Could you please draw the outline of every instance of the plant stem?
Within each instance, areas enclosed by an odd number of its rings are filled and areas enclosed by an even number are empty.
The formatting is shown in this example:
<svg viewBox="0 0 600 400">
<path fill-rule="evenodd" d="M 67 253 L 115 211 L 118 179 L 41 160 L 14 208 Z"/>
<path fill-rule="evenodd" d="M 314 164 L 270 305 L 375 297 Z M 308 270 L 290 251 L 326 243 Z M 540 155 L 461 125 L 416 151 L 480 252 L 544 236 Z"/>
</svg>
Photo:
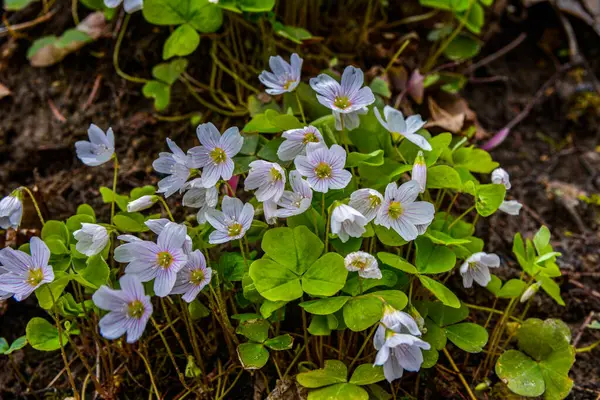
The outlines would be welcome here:
<svg viewBox="0 0 600 400">
<path fill-rule="evenodd" d="M 37 213 L 39 219 L 43 227 L 45 224 L 45 222 L 38 204 L 33 194 L 28 188 L 24 186 L 20 188 L 25 191 L 28 195 L 32 201 L 32 202 Z"/>
<path fill-rule="evenodd" d="M 162 331 L 159 327 L 154 318 L 155 317 L 150 317 L 151 321 L 153 325 L 157 331 L 162 340 L 164 345 L 175 369 L 178 377 L 182 385 L 187 389 L 189 389 L 185 381 L 185 377 L 181 372 L 177 364 L 176 360 L 172 351 Z"/>
<path fill-rule="evenodd" d="M 139 350 L 136 350 L 136 353 L 139 355 L 143 362 L 147 370 L 148 374 L 150 378 L 151 384 L 157 398 L 157 399 L 161 399 L 161 397 L 157 387 L 155 381 L 152 371 L 152 369 L 148 361 Z"/>
<path fill-rule="evenodd" d="M 306 120 L 303 108 L 297 90 L 295 90 L 295 95 L 298 107 L 299 107 L 299 110 L 302 117 L 303 123 L 306 124 Z"/>
<path fill-rule="evenodd" d="M 401 46 L 390 60 L 385 69 L 384 70 L 383 75 L 387 75 L 386 74 L 396 60 L 408 45 L 410 43 L 410 39 L 407 39 Z"/>
<path fill-rule="evenodd" d="M 599 345 L 600 345 L 600 341 L 598 341 L 588 346 L 575 349 L 576 353 L 581 353 L 588 352 L 592 350 Z"/>
<path fill-rule="evenodd" d="M 474 205 L 469 208 L 462 214 L 456 219 L 448 226 L 448 231 L 457 223 L 464 217 L 477 207 Z"/>
<path fill-rule="evenodd" d="M 111 220 L 110 218 L 111 225 L 114 225 L 115 204 L 116 200 L 116 190 L 118 173 L 119 165 L 117 157 L 115 153 L 113 157 L 114 159 L 114 164 L 113 184 L 112 188 L 113 194 L 112 192 L 111 213 Z"/>
<path fill-rule="evenodd" d="M 171 221 L 174 222 L 175 222 L 174 218 L 167 203 L 166 202 L 163 197 L 159 196 L 158 195 L 159 200 L 163 206 Z"/>
<path fill-rule="evenodd" d="M 365 340 L 364 340 L 362 345 L 358 352 L 352 361 L 348 368 L 351 369 L 352 367 L 356 362 L 357 361 L 369 342 L 379 325 L 379 323 L 378 323 L 373 326 L 373 327 L 371 331 Z"/>
<path fill-rule="evenodd" d="M 477 398 L 473 393 L 469 385 L 460 371 L 449 353 L 446 348 L 442 348 L 445 355 L 448 359 L 454 371 L 458 374 L 459 378 L 463 384 L 463 385 L 467 391 L 471 400 L 477 400 Z"/>
<path fill-rule="evenodd" d="M 123 39 L 131 16 L 131 14 L 127 14 L 125 17 L 118 36 L 115 46 L 113 54 L 113 64 L 118 75 L 127 80 L 131 82 L 138 83 L 146 83 L 150 80 L 142 78 L 131 76 L 120 69 L 118 62 L 119 53 L 121 44 Z"/>
<path fill-rule="evenodd" d="M 45 285 L 49 292 L 52 300 L 52 309 L 54 313 L 55 324 L 58 332 L 59 343 L 62 357 L 64 363 L 68 378 L 70 384 L 74 394 L 75 399 L 79 400 L 80 398 L 69 364 L 66 354 L 63 341 L 63 337 L 62 328 L 56 306 L 55 298 L 49 285 Z"/>
</svg>

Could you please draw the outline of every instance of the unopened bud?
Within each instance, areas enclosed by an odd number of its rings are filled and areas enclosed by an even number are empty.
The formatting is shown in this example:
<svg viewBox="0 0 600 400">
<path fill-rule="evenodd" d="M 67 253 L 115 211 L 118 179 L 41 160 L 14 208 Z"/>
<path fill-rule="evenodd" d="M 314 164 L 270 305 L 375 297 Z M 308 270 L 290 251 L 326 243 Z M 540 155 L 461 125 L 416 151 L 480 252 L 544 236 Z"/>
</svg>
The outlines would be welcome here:
<svg viewBox="0 0 600 400">
<path fill-rule="evenodd" d="M 145 195 L 141 197 L 128 203 L 127 208 L 127 212 L 136 212 L 144 210 L 149 208 L 153 205 L 158 201 L 158 196 L 154 195 Z"/>
</svg>

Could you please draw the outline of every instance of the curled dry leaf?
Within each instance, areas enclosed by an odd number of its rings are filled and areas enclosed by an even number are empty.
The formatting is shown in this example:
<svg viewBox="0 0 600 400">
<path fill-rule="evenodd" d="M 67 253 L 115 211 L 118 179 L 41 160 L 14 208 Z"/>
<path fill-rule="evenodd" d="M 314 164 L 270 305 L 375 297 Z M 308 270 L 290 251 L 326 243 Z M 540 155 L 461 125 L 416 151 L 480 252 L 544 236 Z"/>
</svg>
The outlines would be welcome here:
<svg viewBox="0 0 600 400">
<path fill-rule="evenodd" d="M 425 126 L 426 128 L 435 127 L 439 127 L 453 133 L 458 133 L 463 127 L 465 120 L 465 112 L 458 112 L 454 114 L 440 107 L 432 97 L 428 97 L 428 105 L 431 116 L 431 120 L 429 120 Z"/>
<path fill-rule="evenodd" d="M 32 66 L 37 67 L 45 67 L 53 65 L 63 60 L 69 54 L 78 50 L 88 43 L 97 40 L 102 34 L 106 26 L 106 20 L 103 12 L 94 12 L 86 17 L 75 29 L 70 29 L 66 31 L 59 37 L 45 37 L 37 40 L 31 47 L 28 52 L 28 57 Z"/>
<path fill-rule="evenodd" d="M 0 83 L 0 99 L 1 99 L 11 94 L 11 92 L 7 87 Z"/>
</svg>

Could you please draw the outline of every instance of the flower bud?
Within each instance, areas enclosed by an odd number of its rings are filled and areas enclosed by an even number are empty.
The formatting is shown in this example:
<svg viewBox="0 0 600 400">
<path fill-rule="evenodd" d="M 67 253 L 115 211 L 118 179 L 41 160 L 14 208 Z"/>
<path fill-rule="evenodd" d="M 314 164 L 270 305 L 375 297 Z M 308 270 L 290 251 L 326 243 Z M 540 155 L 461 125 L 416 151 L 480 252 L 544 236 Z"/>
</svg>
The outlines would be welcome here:
<svg viewBox="0 0 600 400">
<path fill-rule="evenodd" d="M 22 197 L 21 189 L 16 189 L 9 195 L 3 198 L 0 202 L 0 226 L 2 229 L 6 229 L 10 228 L 17 229 L 21 222 L 23 210 Z"/>
<path fill-rule="evenodd" d="M 417 156 L 413 165 L 412 174 L 412 179 L 418 182 L 420 187 L 420 193 L 424 192 L 426 188 L 427 178 L 427 167 L 423 156 L 423 152 L 419 151 Z"/>
<path fill-rule="evenodd" d="M 522 295 L 519 302 L 523 303 L 527 301 L 535 295 L 539 289 L 541 285 L 541 282 L 536 282 L 528 287 Z"/>
<path fill-rule="evenodd" d="M 145 195 L 141 197 L 128 203 L 127 208 L 127 212 L 136 212 L 144 210 L 149 208 L 153 205 L 158 201 L 158 197 L 155 195 Z"/>
</svg>

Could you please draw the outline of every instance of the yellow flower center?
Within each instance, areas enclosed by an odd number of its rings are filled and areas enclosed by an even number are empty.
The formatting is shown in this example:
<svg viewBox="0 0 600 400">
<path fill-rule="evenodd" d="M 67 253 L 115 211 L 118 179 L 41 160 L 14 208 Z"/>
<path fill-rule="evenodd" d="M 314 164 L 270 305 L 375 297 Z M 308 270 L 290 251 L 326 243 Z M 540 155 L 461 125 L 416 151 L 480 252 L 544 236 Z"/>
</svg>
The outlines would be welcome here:
<svg viewBox="0 0 600 400">
<path fill-rule="evenodd" d="M 371 194 L 369 197 L 370 208 L 375 208 L 381 205 L 381 198 L 378 197 L 378 196 Z"/>
<path fill-rule="evenodd" d="M 234 237 L 239 235 L 242 231 L 243 227 L 240 223 L 236 222 L 228 226 L 228 234 L 230 237 Z"/>
<path fill-rule="evenodd" d="M 388 215 L 393 219 L 398 219 L 403 213 L 403 209 L 401 203 L 397 201 L 393 201 L 392 203 L 391 201 L 388 211 Z"/>
<path fill-rule="evenodd" d="M 352 266 L 361 269 L 359 270 L 363 270 L 366 268 L 367 264 L 367 263 L 362 260 L 358 259 L 354 260 L 353 260 L 351 264 Z"/>
<path fill-rule="evenodd" d="M 317 177 L 321 179 L 328 178 L 331 176 L 332 170 L 331 166 L 325 162 L 321 162 L 315 167 L 314 171 Z"/>
<path fill-rule="evenodd" d="M 320 141 L 314 133 L 306 133 L 303 139 L 303 144 L 313 143 L 317 143 Z"/>
<path fill-rule="evenodd" d="M 334 100 L 334 104 L 337 108 L 344 109 L 345 109 L 351 106 L 351 103 L 347 96 L 337 96 Z"/>
<path fill-rule="evenodd" d="M 145 309 L 144 304 L 140 301 L 139 300 L 135 300 L 135 301 L 129 303 L 128 306 L 128 316 L 132 318 L 139 319 L 144 315 Z"/>
<path fill-rule="evenodd" d="M 38 269 L 30 269 L 28 275 L 27 282 L 30 286 L 35 287 L 39 285 L 43 280 L 44 276 L 43 272 L 41 268 L 36 268 Z"/>
<path fill-rule="evenodd" d="M 288 90 L 295 82 L 294 80 L 287 80 L 285 84 L 283 86 L 284 90 Z"/>
<path fill-rule="evenodd" d="M 172 255 L 168 252 L 159 252 L 157 255 L 157 264 L 161 267 L 165 269 L 168 269 L 171 265 L 173 261 L 173 259 Z"/>
<path fill-rule="evenodd" d="M 193 285 L 198 286 L 204 281 L 204 271 L 201 269 L 196 269 L 191 272 L 190 277 L 190 281 Z"/>
<path fill-rule="evenodd" d="M 210 156 L 215 164 L 220 164 L 226 161 L 227 157 L 227 156 L 224 150 L 220 148 L 215 148 L 210 152 Z"/>
<path fill-rule="evenodd" d="M 273 167 L 270 171 L 270 176 L 271 174 L 272 181 L 278 181 L 282 180 L 282 176 L 281 172 L 277 169 Z"/>
</svg>

